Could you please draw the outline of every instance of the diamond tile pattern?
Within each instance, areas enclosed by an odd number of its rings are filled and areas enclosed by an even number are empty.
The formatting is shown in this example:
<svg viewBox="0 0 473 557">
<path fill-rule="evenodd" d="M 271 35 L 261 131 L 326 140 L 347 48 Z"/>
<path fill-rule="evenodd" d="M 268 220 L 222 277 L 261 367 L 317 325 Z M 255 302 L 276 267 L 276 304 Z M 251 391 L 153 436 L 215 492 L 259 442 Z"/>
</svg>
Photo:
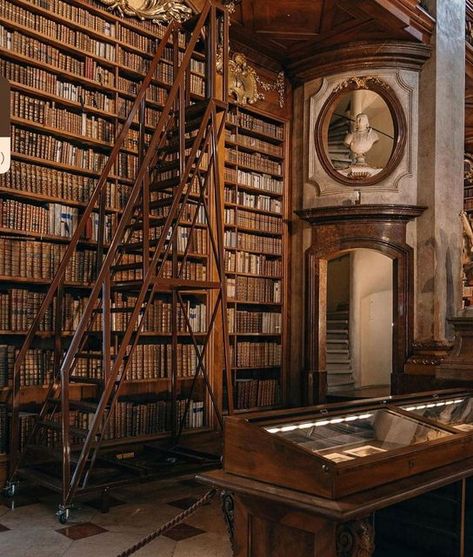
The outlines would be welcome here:
<svg viewBox="0 0 473 557">
<path fill-rule="evenodd" d="M 90 501 L 82 501 L 72 508 L 68 525 L 59 525 L 56 516 L 60 495 L 22 483 L 13 500 L 18 505 L 20 498 L 25 506 L 11 510 L 0 505 L 0 557 L 88 557 L 113 557 L 127 550 L 144 537 L 195 503 L 205 492 L 205 488 L 189 476 L 178 478 L 114 488 L 109 496 L 110 508 L 108 513 L 101 512 L 101 497 L 91 496 Z M 202 507 L 182 524 L 177 526 L 142 549 L 138 554 L 147 557 L 231 557 L 232 553 L 218 498 L 216 496 L 209 504 Z"/>
<path fill-rule="evenodd" d="M 188 539 L 199 535 L 205 533 L 205 531 L 199 528 L 197 528 L 185 523 L 181 523 L 176 526 L 163 535 L 175 541 L 180 541 Z"/>
<path fill-rule="evenodd" d="M 56 531 L 60 533 L 74 541 L 93 536 L 106 532 L 107 530 L 95 524 L 91 523 L 81 523 L 83 524 L 78 524 L 67 527 L 58 530 Z"/>
</svg>

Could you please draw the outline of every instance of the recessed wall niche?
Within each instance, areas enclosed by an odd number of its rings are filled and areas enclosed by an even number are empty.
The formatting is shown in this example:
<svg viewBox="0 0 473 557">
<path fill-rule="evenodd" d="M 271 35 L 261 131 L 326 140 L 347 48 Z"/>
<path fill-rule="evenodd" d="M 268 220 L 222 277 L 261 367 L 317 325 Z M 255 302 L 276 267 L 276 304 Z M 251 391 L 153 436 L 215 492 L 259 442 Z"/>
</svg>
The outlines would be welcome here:
<svg viewBox="0 0 473 557">
<path fill-rule="evenodd" d="M 370 202 L 391 202 L 416 203 L 417 154 L 414 149 L 417 137 L 418 111 L 418 73 L 413 71 L 388 69 L 344 73 L 314 80 L 304 85 L 304 206 L 331 204 L 334 200 L 330 198 L 335 194 L 338 204 L 342 193 L 349 199 L 354 196 L 354 190 L 359 189 L 363 195 L 370 193 Z M 358 121 L 361 127 L 367 124 L 373 131 L 372 145 L 368 153 L 357 153 L 349 147 L 350 134 L 355 129 Z"/>
</svg>

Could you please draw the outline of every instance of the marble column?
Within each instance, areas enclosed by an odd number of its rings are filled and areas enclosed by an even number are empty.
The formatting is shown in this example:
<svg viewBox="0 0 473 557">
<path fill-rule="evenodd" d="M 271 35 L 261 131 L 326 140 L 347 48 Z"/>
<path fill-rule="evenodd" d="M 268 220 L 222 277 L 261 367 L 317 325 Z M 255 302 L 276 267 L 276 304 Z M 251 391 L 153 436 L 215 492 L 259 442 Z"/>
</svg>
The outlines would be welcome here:
<svg viewBox="0 0 473 557">
<path fill-rule="evenodd" d="M 433 51 L 431 59 L 425 64 L 420 76 L 419 119 L 418 204 L 428 206 L 427 211 L 417 220 L 416 335 L 416 341 L 428 343 L 442 343 L 451 338 L 452 334 L 447 319 L 454 316 L 461 308 L 461 260 L 462 230 L 459 214 L 463 206 L 464 101 L 465 81 L 465 0 L 425 0 L 426 7 L 437 20 L 436 32 L 433 41 Z"/>
</svg>

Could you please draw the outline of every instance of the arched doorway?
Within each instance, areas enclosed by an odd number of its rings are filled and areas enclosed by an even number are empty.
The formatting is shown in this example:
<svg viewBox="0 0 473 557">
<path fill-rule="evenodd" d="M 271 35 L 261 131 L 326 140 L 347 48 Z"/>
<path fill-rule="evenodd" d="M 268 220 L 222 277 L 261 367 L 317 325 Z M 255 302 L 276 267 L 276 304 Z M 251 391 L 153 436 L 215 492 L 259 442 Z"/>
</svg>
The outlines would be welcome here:
<svg viewBox="0 0 473 557">
<path fill-rule="evenodd" d="M 374 390 L 385 391 L 391 382 L 393 350 L 393 263 L 391 259 L 379 252 L 370 249 L 358 248 L 328 260 L 327 271 L 326 365 L 327 369 L 327 393 L 340 393 L 356 390 Z"/>
<path fill-rule="evenodd" d="M 305 364 L 306 382 L 303 395 L 308 404 L 324 401 L 327 394 L 327 288 L 328 262 L 354 250 L 361 249 L 373 251 L 389 259 L 392 266 L 392 354 L 391 392 L 397 392 L 400 376 L 404 370 L 404 364 L 410 354 L 413 337 L 413 314 L 414 280 L 413 251 L 406 240 L 406 231 L 407 223 L 422 214 L 425 209 L 417 206 L 393 205 L 357 205 L 317 208 L 299 211 L 299 215 L 312 225 L 312 238 L 311 245 L 306 251 L 306 299 L 304 320 L 305 330 Z"/>
</svg>

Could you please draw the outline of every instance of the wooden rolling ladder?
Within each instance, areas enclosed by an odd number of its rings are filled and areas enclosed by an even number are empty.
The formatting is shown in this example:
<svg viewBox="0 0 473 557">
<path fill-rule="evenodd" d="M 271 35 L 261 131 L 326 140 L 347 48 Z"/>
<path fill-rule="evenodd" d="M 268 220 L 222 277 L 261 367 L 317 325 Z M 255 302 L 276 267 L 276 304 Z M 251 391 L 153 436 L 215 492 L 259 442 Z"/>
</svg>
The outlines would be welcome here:
<svg viewBox="0 0 473 557">
<path fill-rule="evenodd" d="M 217 323 L 221 325 L 223 344 L 221 363 L 228 396 L 227 406 L 229 414 L 234 410 L 226 313 L 226 294 L 223 243 L 223 207 L 218 146 L 224 127 L 227 103 L 226 76 L 217 74 L 217 67 L 225 68 L 228 49 L 228 17 L 225 9 L 210 0 L 200 14 L 183 24 L 170 23 L 159 45 L 131 109 L 113 147 L 90 200 L 81 217 L 50 287 L 26 337 L 14 366 L 12 400 L 9 493 L 13 495 L 18 477 L 27 477 L 53 487 L 30 463 L 37 458 L 38 450 L 56 460 L 61 468 L 59 520 L 66 523 L 73 499 L 87 488 L 132 357 L 141 338 L 145 321 L 153 301 L 160 292 L 170 292 L 173 312 L 171 341 L 174 355 L 170 377 L 171 382 L 172 438 L 177 441 L 182 433 L 198 375 L 204 379 L 215 422 L 222 425 L 222 417 L 207 366 L 207 350 Z M 54 367 L 52 379 L 33 430 L 20 451 L 19 442 L 20 369 L 46 314 L 52 307 L 55 315 Z M 65 345 L 61 333 L 62 304 L 66 271 L 80 243 L 90 218 L 98 215 L 99 224 L 96 273 L 78 320 L 78 325 L 69 343 Z M 107 245 L 104 235 L 108 179 L 116 167 L 120 152 L 126 152 L 124 145 L 130 126 L 138 116 L 140 123 L 139 165 L 124 209 L 113 228 L 112 240 Z M 174 81 L 151 139 L 146 145 L 144 117 L 147 90 L 151 85 L 166 48 L 172 41 Z M 176 359 L 177 331 L 176 312 L 181 307 L 191 342 L 196 352 L 197 366 L 183 416 L 179 417 L 176 407 L 177 364 Z M 205 217 L 212 272 L 202 280 L 190 280 L 186 274 L 186 264 L 192 252 L 193 233 L 198 227 L 198 215 Z M 197 341 L 182 293 L 195 291 L 208 291 L 211 300 L 205 336 Z M 198 101 L 191 93 L 191 59 L 196 50 L 206 59 L 205 97 Z M 95 402 L 70 399 L 70 383 L 89 383 L 96 391 Z M 80 360 L 101 358 L 101 377 L 87 377 L 74 373 Z M 90 417 L 87 430 L 71 423 L 71 409 L 87 413 Z M 117 292 L 125 293 L 132 304 L 114 309 L 112 299 Z M 187 242 L 183 249 L 178 237 L 180 226 L 185 220 L 187 227 Z M 119 334 L 113 329 L 112 322 L 118 312 L 125 325 Z M 52 435 L 61 440 L 54 449 L 43 442 Z M 134 271 L 134 280 L 123 280 L 123 271 Z M 72 448 L 79 449 L 76 457 L 72 457 Z M 224 60 L 217 60 L 219 52 Z"/>
</svg>

